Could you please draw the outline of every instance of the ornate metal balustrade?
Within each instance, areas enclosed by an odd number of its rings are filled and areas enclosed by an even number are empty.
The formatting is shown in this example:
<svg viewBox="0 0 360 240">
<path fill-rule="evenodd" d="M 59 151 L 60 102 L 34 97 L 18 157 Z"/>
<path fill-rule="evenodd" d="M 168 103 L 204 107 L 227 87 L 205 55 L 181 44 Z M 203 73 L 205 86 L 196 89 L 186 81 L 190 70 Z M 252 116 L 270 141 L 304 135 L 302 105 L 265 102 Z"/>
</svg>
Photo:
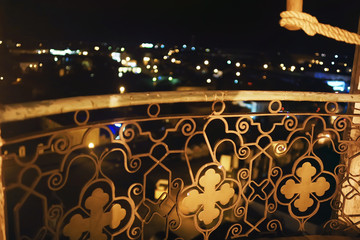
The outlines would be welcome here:
<svg viewBox="0 0 360 240">
<path fill-rule="evenodd" d="M 360 208 L 357 203 L 360 197 L 359 191 L 358 128 L 358 116 L 353 113 L 353 103 L 360 102 L 359 95 L 291 92 L 230 91 L 226 92 L 173 92 L 132 94 L 75 98 L 6 106 L 2 107 L 0 115 L 1 126 L 2 200 L 2 232 L 8 239 L 228 239 L 301 235 L 344 235 L 359 236 Z"/>
</svg>

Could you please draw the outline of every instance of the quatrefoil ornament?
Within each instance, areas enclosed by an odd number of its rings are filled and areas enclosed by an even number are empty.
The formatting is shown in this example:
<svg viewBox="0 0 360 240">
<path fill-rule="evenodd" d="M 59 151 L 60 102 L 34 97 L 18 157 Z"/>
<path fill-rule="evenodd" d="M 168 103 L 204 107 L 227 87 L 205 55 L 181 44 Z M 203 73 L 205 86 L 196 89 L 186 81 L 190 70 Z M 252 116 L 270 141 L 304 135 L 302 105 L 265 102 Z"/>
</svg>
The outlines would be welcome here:
<svg viewBox="0 0 360 240">
<path fill-rule="evenodd" d="M 236 193 L 239 188 L 239 186 L 234 180 L 226 178 L 225 170 L 216 164 L 209 164 L 202 167 L 198 172 L 194 184 L 184 189 L 182 193 L 183 198 L 180 203 L 180 209 L 183 214 L 187 216 L 193 216 L 197 227 L 206 229 L 211 228 L 220 223 L 223 217 L 223 212 L 234 205 L 238 197 Z"/>
<path fill-rule="evenodd" d="M 323 170 L 323 164 L 319 158 L 311 156 L 306 156 L 296 161 L 293 166 L 292 173 L 281 178 L 277 185 L 276 196 L 280 204 L 288 206 L 289 214 L 294 218 L 298 220 L 300 224 L 300 230 L 304 230 L 304 225 L 306 221 L 317 213 L 321 202 L 325 202 L 332 198 L 335 193 L 335 188 L 333 187 L 338 185 L 335 176 L 330 172 Z"/>
</svg>

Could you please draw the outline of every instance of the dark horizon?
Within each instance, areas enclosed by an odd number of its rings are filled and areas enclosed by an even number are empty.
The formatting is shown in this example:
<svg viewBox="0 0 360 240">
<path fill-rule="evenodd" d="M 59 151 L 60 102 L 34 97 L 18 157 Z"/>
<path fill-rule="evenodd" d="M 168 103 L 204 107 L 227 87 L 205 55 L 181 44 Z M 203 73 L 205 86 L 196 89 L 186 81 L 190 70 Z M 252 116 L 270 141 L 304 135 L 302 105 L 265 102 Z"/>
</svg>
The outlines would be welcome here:
<svg viewBox="0 0 360 240">
<path fill-rule="evenodd" d="M 0 16 L 0 38 L 5 39 L 36 41 L 106 41 L 124 43 L 155 42 L 164 42 L 172 44 L 188 43 L 199 46 L 210 47 L 283 51 L 308 53 L 316 51 L 333 52 L 342 52 L 346 54 L 353 54 L 355 46 L 339 42 L 317 35 L 313 37 L 308 36 L 302 31 L 289 31 L 279 26 L 280 13 L 286 9 L 286 0 L 278 1 L 261 0 L 251 1 L 222 1 L 203 0 L 194 2 L 189 0 L 181 1 L 155 1 L 105 0 L 100 2 L 95 0 L 63 1 L 58 0 L 50 1 L 39 0 L 29 1 L 21 1 L 5 0 L 0 5 L 1 9 Z M 304 11 L 317 17 L 319 22 L 333 25 L 356 33 L 359 20 L 360 4 L 359 0 L 346 0 L 342 1 L 334 0 L 312 1 L 304 0 Z"/>
</svg>

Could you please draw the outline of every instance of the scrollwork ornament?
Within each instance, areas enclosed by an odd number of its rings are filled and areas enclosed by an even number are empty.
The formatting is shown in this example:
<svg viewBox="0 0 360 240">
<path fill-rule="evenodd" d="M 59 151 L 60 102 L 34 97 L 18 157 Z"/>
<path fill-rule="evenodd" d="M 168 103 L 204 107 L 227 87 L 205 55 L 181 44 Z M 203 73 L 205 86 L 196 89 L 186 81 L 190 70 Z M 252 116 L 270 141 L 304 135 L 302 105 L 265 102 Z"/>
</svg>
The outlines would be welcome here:
<svg viewBox="0 0 360 240">
<path fill-rule="evenodd" d="M 58 222 L 62 217 L 64 213 L 63 211 L 63 207 L 60 205 L 52 205 L 48 211 L 49 225 L 55 232 L 56 230 L 56 226 Z"/>
<path fill-rule="evenodd" d="M 238 173 L 238 179 L 241 180 L 247 180 L 249 178 L 250 174 L 250 173 L 249 169 L 243 168 L 239 170 Z"/>
<path fill-rule="evenodd" d="M 242 117 L 240 118 L 239 119 L 236 124 L 236 128 L 237 132 L 239 132 L 240 134 L 244 134 L 249 131 L 250 126 L 249 121 L 252 125 L 253 121 L 251 118 L 247 117 Z"/>
<path fill-rule="evenodd" d="M 278 230 L 282 231 L 282 225 L 280 221 L 276 219 L 272 219 L 274 220 L 269 221 L 267 225 L 267 230 L 270 232 L 276 232 L 274 231 Z"/>
<path fill-rule="evenodd" d="M 269 203 L 267 207 L 267 211 L 270 213 L 274 213 L 277 209 L 277 204 L 275 203 Z"/>
<path fill-rule="evenodd" d="M 140 158 L 133 158 L 129 160 L 129 164 L 128 165 L 125 161 L 125 167 L 126 171 L 128 171 L 130 173 L 134 173 L 138 171 L 141 166 L 142 162 Z"/>
<path fill-rule="evenodd" d="M 338 199 L 335 198 L 331 200 L 330 205 L 333 210 L 337 211 L 341 210 L 343 206 L 342 202 Z"/>
<path fill-rule="evenodd" d="M 240 217 L 244 215 L 246 211 L 245 208 L 246 207 L 240 206 L 236 207 L 234 209 L 234 214 L 236 217 Z"/>
<path fill-rule="evenodd" d="M 139 183 L 134 183 L 136 184 L 132 184 L 129 188 L 128 191 L 128 195 L 131 196 L 131 195 L 138 196 L 141 194 L 142 194 L 143 190 L 143 185 L 142 185 Z"/>
<path fill-rule="evenodd" d="M 249 157 L 251 152 L 250 148 L 247 146 L 241 146 L 243 147 L 239 148 L 238 153 L 240 159 L 245 159 Z"/>
<path fill-rule="evenodd" d="M 64 181 L 63 180 L 63 175 L 60 173 L 55 173 L 53 174 L 52 174 L 48 180 L 48 185 L 49 189 L 53 190 L 57 191 L 56 190 L 60 189 Z"/>
<path fill-rule="evenodd" d="M 141 236 L 141 232 L 142 232 L 140 227 L 136 226 L 137 227 L 131 227 L 127 229 L 127 235 L 129 238 L 130 239 L 137 239 Z"/>
<path fill-rule="evenodd" d="M 123 124 L 120 129 L 119 132 L 119 136 L 120 134 L 121 139 L 123 139 L 127 142 L 129 142 L 133 140 L 135 136 L 135 132 L 133 128 L 127 127 L 128 126 L 127 124 Z"/>
<path fill-rule="evenodd" d="M 335 130 L 339 132 L 343 131 L 347 128 L 348 124 L 348 122 L 351 123 L 349 119 L 342 117 L 340 117 L 340 116 L 336 118 L 333 124 Z"/>
<path fill-rule="evenodd" d="M 281 176 L 282 174 L 282 169 L 279 167 L 275 167 L 271 169 L 271 176 L 274 177 Z"/>
<path fill-rule="evenodd" d="M 348 150 L 349 146 L 347 142 L 343 142 L 339 144 L 337 148 L 338 148 L 340 154 L 343 153 L 344 153 Z"/>
<path fill-rule="evenodd" d="M 344 164 L 339 164 L 339 165 L 335 167 L 334 172 L 336 175 L 342 175 L 346 174 L 347 170 L 347 166 Z"/>
<path fill-rule="evenodd" d="M 48 213 L 49 219 L 53 220 L 55 219 L 59 219 L 63 214 L 63 208 L 59 205 L 53 205 L 48 211 Z"/>
<path fill-rule="evenodd" d="M 242 232 L 242 225 L 238 223 L 233 225 L 229 228 L 229 230 L 228 231 L 225 239 L 232 239 L 240 237 L 240 236 Z"/>
<path fill-rule="evenodd" d="M 181 221 L 178 221 L 174 219 L 171 219 L 169 222 L 169 226 L 170 230 L 174 231 L 178 229 L 181 225 Z"/>
<path fill-rule="evenodd" d="M 287 131 L 293 131 L 297 128 L 298 124 L 298 120 L 296 116 L 290 115 L 284 117 L 285 121 L 284 119 L 284 126 Z"/>
<path fill-rule="evenodd" d="M 324 224 L 324 228 L 327 227 L 329 227 L 331 230 L 336 231 L 343 231 L 348 227 L 347 223 L 339 219 L 332 219 L 330 220 Z"/>
<path fill-rule="evenodd" d="M 275 153 L 280 155 L 286 153 L 288 149 L 287 146 L 287 144 L 285 143 L 279 143 L 275 145 Z"/>
<path fill-rule="evenodd" d="M 179 178 L 177 178 L 173 180 L 171 184 L 171 188 L 174 189 L 182 189 L 184 185 L 183 180 Z"/>
<path fill-rule="evenodd" d="M 185 136 L 190 136 L 195 132 L 196 128 L 196 124 L 194 120 L 192 119 L 184 119 L 186 120 L 179 122 L 183 124 L 182 128 L 181 129 L 182 134 Z"/>
<path fill-rule="evenodd" d="M 68 134 L 65 134 L 61 135 L 57 135 L 51 138 L 50 143 L 52 144 L 54 152 L 61 154 L 65 154 L 70 148 L 72 144 L 71 145 L 71 140 L 69 135 Z"/>
</svg>

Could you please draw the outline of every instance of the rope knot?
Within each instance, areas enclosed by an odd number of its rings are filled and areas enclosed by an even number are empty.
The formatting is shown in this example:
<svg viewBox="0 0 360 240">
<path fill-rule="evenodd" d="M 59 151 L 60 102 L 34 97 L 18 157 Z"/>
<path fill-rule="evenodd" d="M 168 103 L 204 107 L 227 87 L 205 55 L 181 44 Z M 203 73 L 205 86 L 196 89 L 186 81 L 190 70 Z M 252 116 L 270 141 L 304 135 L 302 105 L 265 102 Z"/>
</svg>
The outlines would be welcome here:
<svg viewBox="0 0 360 240">
<path fill-rule="evenodd" d="M 297 11 L 285 11 L 280 14 L 281 18 L 280 25 L 287 28 L 291 30 L 296 30 L 301 29 L 308 35 L 313 36 L 318 33 L 327 37 L 332 38 L 338 41 L 342 41 L 347 43 L 360 45 L 360 35 L 335 27 L 325 24 L 319 23 L 316 17 L 306 13 Z"/>
<path fill-rule="evenodd" d="M 311 36 L 313 36 L 317 33 L 315 27 L 314 29 L 313 24 L 317 24 L 319 23 L 316 17 L 314 17 L 311 15 L 303 12 L 293 11 L 285 11 L 280 14 L 280 15 L 282 19 L 280 20 L 280 24 L 283 28 L 287 25 L 294 26 L 296 26 L 300 28 L 307 34 Z"/>
</svg>

